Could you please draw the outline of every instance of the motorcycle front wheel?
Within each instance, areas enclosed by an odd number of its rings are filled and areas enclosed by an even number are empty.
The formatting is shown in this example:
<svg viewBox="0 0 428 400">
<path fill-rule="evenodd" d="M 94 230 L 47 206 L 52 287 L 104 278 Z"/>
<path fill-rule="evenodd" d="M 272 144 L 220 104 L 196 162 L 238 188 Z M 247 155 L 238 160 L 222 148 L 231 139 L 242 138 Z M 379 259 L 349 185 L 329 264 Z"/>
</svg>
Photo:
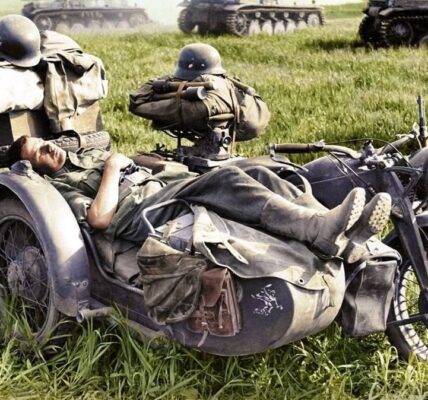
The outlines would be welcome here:
<svg viewBox="0 0 428 400">
<path fill-rule="evenodd" d="M 397 275 L 395 283 L 395 290 L 388 319 L 388 327 L 386 333 L 392 345 L 396 347 L 398 353 L 401 358 L 408 360 L 412 357 L 416 357 L 422 361 L 426 361 L 428 358 L 428 320 L 423 316 L 428 314 L 428 305 L 421 293 L 421 289 L 412 265 L 408 259 L 404 258 Z"/>
</svg>

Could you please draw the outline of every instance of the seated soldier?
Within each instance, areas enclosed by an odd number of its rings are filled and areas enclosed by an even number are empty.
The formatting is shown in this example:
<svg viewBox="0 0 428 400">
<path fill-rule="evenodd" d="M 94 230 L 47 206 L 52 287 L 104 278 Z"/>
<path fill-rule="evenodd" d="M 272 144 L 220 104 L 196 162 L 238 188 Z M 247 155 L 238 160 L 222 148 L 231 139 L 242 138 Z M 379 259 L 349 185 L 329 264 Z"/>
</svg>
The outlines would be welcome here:
<svg viewBox="0 0 428 400">
<path fill-rule="evenodd" d="M 250 140 L 260 135 L 269 123 L 270 113 L 267 106 L 255 90 L 234 79 L 228 77 L 222 65 L 220 54 L 214 47 L 201 43 L 194 43 L 186 46 L 181 50 L 176 68 L 173 74 L 161 77 L 155 80 L 150 80 L 135 92 L 130 95 L 130 111 L 139 116 L 152 120 L 155 128 L 161 130 L 176 130 L 186 132 L 192 141 L 196 137 L 197 146 L 192 149 L 194 155 L 201 156 L 218 160 L 224 158 L 226 152 L 222 147 L 222 141 L 213 139 L 210 135 L 215 127 L 227 128 L 232 145 L 228 150 L 233 149 L 233 142 Z M 209 87 L 201 98 L 193 98 L 183 95 L 186 86 L 202 84 Z M 217 117 L 231 115 L 229 120 L 223 121 Z M 168 93 L 159 94 L 158 86 L 162 90 Z M 157 85 L 164 81 L 165 85 Z"/>
<path fill-rule="evenodd" d="M 199 176 L 188 172 L 172 174 L 167 172 L 153 175 L 147 170 L 142 178 L 131 186 L 122 187 L 121 172 L 131 164 L 131 160 L 122 154 L 113 154 L 100 150 L 89 150 L 78 153 L 66 152 L 52 143 L 36 138 L 21 136 L 10 148 L 8 154 L 9 167 L 19 160 L 28 160 L 35 171 L 44 176 L 54 185 L 67 201 L 79 222 L 85 221 L 95 229 L 103 230 L 112 241 L 117 237 L 136 242 L 143 242 L 149 233 L 141 215 L 145 208 L 172 199 L 182 199 L 192 204 L 202 205 L 224 217 L 241 223 L 258 227 L 270 233 L 304 242 L 323 255 L 331 257 L 345 255 L 345 260 L 355 262 L 364 254 L 361 250 L 367 239 L 381 230 L 388 221 L 391 204 L 390 195 L 380 192 L 365 206 L 365 191 L 359 187 L 352 190 L 342 204 L 331 210 L 327 210 L 308 194 L 304 194 L 297 188 L 264 167 L 251 167 L 244 170 L 237 167 L 224 167 Z M 168 210 L 156 210 L 152 220 L 154 226 L 161 226 L 174 216 Z"/>
</svg>

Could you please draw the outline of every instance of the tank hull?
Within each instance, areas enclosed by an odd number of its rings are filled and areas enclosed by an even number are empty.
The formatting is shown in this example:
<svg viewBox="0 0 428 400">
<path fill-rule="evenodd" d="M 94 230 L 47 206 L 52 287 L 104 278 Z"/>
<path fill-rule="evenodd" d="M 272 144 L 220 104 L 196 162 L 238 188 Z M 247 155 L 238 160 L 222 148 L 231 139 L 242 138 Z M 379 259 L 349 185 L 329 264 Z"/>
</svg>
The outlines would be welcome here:
<svg viewBox="0 0 428 400">
<path fill-rule="evenodd" d="M 26 4 L 22 10 L 22 14 L 34 21 L 38 28 L 43 30 L 74 31 L 78 31 L 84 29 L 127 29 L 136 28 L 148 23 L 150 21 L 144 9 L 137 7 L 88 7 L 81 5 L 78 7 L 64 7 L 59 3 L 53 2 L 48 4 L 44 3 L 43 8 L 34 3 Z"/>
<path fill-rule="evenodd" d="M 227 33 L 239 36 L 246 36 L 256 34 L 262 32 L 269 34 L 279 34 L 288 32 L 309 26 L 313 27 L 320 26 L 325 24 L 325 16 L 322 8 L 315 6 L 296 6 L 260 4 L 236 4 L 230 5 L 219 2 L 197 1 L 186 2 L 181 4 L 183 8 L 178 21 L 179 27 L 184 33 L 191 33 L 196 27 L 200 33 Z"/>
</svg>

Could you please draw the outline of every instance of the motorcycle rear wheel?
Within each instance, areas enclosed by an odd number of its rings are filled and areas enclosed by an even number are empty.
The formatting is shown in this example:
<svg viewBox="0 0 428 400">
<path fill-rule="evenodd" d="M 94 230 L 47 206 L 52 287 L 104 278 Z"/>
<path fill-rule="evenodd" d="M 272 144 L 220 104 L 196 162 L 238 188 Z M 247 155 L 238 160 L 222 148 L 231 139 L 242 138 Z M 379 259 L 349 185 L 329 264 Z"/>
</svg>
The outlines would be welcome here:
<svg viewBox="0 0 428 400">
<path fill-rule="evenodd" d="M 421 295 L 421 290 L 416 275 L 409 259 L 403 259 L 403 263 L 400 267 L 395 283 L 395 291 L 389 315 L 388 322 L 400 321 L 416 315 L 428 313 L 428 306 Z M 414 356 L 423 361 L 428 361 L 428 326 L 427 321 L 420 320 L 402 325 L 393 325 L 389 324 L 386 333 L 391 344 L 395 346 L 400 357 L 406 360 Z"/>
</svg>

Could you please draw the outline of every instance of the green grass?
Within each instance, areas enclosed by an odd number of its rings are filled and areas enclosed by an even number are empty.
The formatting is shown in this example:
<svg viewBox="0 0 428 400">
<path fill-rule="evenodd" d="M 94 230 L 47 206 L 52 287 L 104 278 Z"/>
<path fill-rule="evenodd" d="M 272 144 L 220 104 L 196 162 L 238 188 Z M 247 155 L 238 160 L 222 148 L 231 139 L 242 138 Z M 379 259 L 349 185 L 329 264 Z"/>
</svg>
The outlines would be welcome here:
<svg viewBox="0 0 428 400">
<path fill-rule="evenodd" d="M 342 18 L 361 17 L 362 10 L 366 7 L 367 3 L 365 2 L 359 2 L 355 3 L 331 6 L 324 6 L 327 19 L 334 18 Z"/>
<path fill-rule="evenodd" d="M 0 15 L 5 15 L 11 13 L 17 13 L 19 14 L 22 7 L 25 3 L 17 0 L 1 0 L 0 9 Z"/>
<path fill-rule="evenodd" d="M 272 114 L 271 124 L 264 135 L 256 140 L 239 144 L 239 151 L 246 156 L 266 154 L 266 144 L 270 142 L 312 141 L 323 138 L 330 142 L 344 141 L 363 137 L 394 138 L 395 134 L 408 131 L 416 118 L 416 96 L 420 93 L 427 96 L 428 76 L 426 70 L 427 50 L 409 49 L 372 50 L 359 43 L 356 32 L 361 15 L 355 11 L 363 8 L 361 4 L 338 9 L 326 8 L 334 17 L 324 29 L 302 31 L 282 37 L 261 37 L 251 38 L 183 36 L 179 34 L 100 36 L 81 36 L 75 37 L 86 50 L 101 57 L 105 62 L 110 82 L 110 95 L 101 103 L 106 128 L 111 134 L 117 149 L 131 155 L 138 149 L 151 149 L 156 142 L 167 142 L 163 134 L 152 131 L 148 122 L 131 115 L 128 111 L 128 93 L 150 78 L 172 71 L 180 48 L 185 44 L 202 40 L 216 46 L 223 56 L 225 66 L 231 75 L 238 75 L 246 82 L 256 87 L 270 107 Z M 396 354 L 383 335 L 373 335 L 367 338 L 346 338 L 335 324 L 320 334 L 279 349 L 252 356 L 223 358 L 200 353 L 169 342 L 162 342 L 153 347 L 139 343 L 119 321 L 113 326 L 109 324 L 79 327 L 62 352 L 46 361 L 39 356 L 21 354 L 19 343 L 4 338 L 0 353 L 0 399 L 114 399 L 297 399 L 424 399 L 428 397 L 428 365 L 416 362 L 406 363 L 398 361 Z"/>
</svg>

